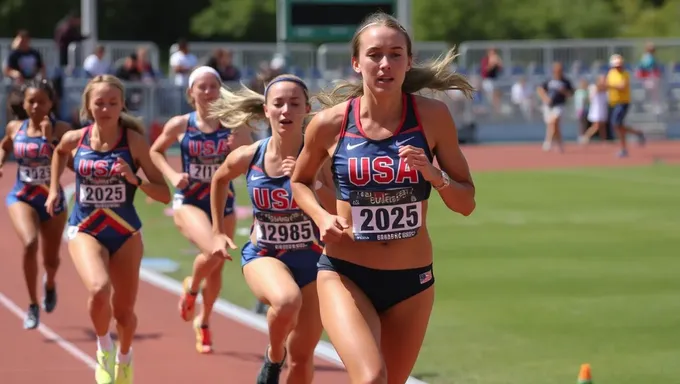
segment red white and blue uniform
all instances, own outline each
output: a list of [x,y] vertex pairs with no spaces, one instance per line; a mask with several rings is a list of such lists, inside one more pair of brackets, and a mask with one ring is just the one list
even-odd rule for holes
[[[203,211],[211,218],[210,197],[210,191],[212,177],[231,151],[228,142],[231,130],[226,128],[221,128],[211,133],[204,133],[198,128],[196,112],[191,112],[189,116],[186,131],[180,143],[180,147],[182,163],[182,172],[189,174],[189,183],[185,188],[176,190],[173,201],[173,208],[177,209],[182,205],[194,205]],[[224,215],[226,216],[234,212],[235,194],[233,183],[229,183],[229,193],[225,208]]]
[[92,126],[83,129],[83,133],[74,156],[74,169],[76,176],[75,204],[68,221],[69,227],[67,231],[69,238],[73,238],[78,232],[85,233],[92,236],[107,248],[111,256],[123,245],[126,240],[141,229],[142,224],[134,205],[134,200],[137,189],[135,185],[128,183],[125,178],[115,170],[116,159],[120,157],[129,165],[133,173],[137,173],[137,167],[129,147],[128,136],[128,129],[122,129],[117,143],[108,151],[95,151],[90,144]]
[[291,271],[296,282],[300,288],[316,280],[318,261],[324,245],[319,241],[319,229],[307,214],[299,208],[293,197],[289,177],[283,175],[276,177],[270,176],[265,168],[265,154],[270,137],[260,141],[246,176],[247,180],[247,188],[253,209],[254,223],[250,230],[256,234],[256,245],[249,240],[242,249],[242,266],[260,257],[275,257],[282,261]]
[[[16,182],[6,198],[6,206],[19,202],[26,203],[34,209],[38,215],[40,221],[45,221],[51,218],[45,207],[45,203],[50,190],[51,162],[53,151],[53,145],[44,136],[29,136],[27,132],[29,120],[24,120],[13,139],[13,151],[17,164]],[[54,211],[55,215],[62,213],[67,208],[63,190],[60,185],[58,199]]]

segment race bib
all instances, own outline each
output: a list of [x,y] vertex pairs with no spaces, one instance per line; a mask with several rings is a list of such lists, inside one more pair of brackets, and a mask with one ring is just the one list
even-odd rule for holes
[[33,167],[23,166],[19,166],[19,180],[24,183],[29,184],[37,185],[42,184],[49,184],[50,180],[51,173],[51,169],[49,165],[43,166],[37,166]]
[[83,204],[99,206],[118,206],[126,202],[125,189],[125,184],[113,184],[111,185],[81,185],[79,193],[79,202]]
[[350,191],[350,198],[351,212],[353,224],[353,232],[355,241],[383,241],[405,239],[414,237],[422,225],[422,201],[418,201],[413,195],[412,187],[392,190],[380,191]]
[[220,166],[220,164],[190,164],[189,169],[190,178],[196,180],[203,182],[210,182],[213,176],[217,170]]
[[255,227],[257,243],[258,247],[279,250],[296,250],[308,248],[316,238],[311,220],[302,212],[284,213],[259,212],[255,214]]

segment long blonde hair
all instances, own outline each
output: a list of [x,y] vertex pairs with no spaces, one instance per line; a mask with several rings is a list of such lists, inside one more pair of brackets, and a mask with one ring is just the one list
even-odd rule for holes
[[[125,90],[122,82],[117,77],[110,75],[97,75],[88,82],[82,95],[80,114],[81,120],[94,120],[93,116],[91,112],[88,108],[89,104],[91,91],[95,85],[103,83],[110,85],[120,90],[123,106],[125,103]],[[144,135],[144,127],[141,120],[127,113],[124,106],[120,116],[120,123],[121,127],[132,130]]]
[[[464,76],[451,71],[450,67],[457,56],[453,47],[444,56],[432,61],[421,64],[413,64],[410,70],[406,73],[402,88],[403,92],[410,93],[415,93],[426,89],[435,91],[460,90],[466,97],[471,99],[475,90]],[[393,17],[382,12],[378,12],[369,16],[357,29],[351,41],[351,53],[354,60],[359,58],[359,40],[361,35],[367,28],[375,26],[385,26],[397,30],[403,34],[406,40],[407,55],[412,58],[412,41],[404,27]],[[346,101],[363,95],[363,82],[353,83],[341,80],[330,92],[321,91],[315,97],[323,109],[328,108]]]
[[257,93],[244,85],[238,91],[232,91],[224,87],[220,87],[220,97],[209,105],[209,118],[219,120],[221,124],[227,128],[236,129],[245,125],[249,126],[253,121],[262,120],[266,118],[264,106],[267,100],[266,96],[269,86],[276,82],[287,81],[296,83],[303,89],[307,103],[309,103],[309,96],[307,87],[302,79],[294,75],[288,74],[283,74],[274,78],[266,85],[264,94]]

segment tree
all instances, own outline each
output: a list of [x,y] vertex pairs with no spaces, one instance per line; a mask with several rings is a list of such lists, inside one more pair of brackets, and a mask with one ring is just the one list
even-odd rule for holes
[[213,37],[218,36],[229,37],[235,40],[258,41],[276,41],[276,0],[211,0],[210,5],[194,16],[191,21],[191,31],[202,37]]

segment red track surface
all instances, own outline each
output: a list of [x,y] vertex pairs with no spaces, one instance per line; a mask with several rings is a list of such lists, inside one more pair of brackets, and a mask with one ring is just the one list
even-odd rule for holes
[[[214,314],[213,327],[215,335],[216,353],[211,356],[200,356],[193,350],[193,333],[189,324],[180,321],[176,311],[177,296],[142,282],[137,305],[139,327],[134,345],[137,383],[177,383],[194,381],[200,383],[253,383],[267,342],[265,335],[219,315]],[[465,146],[463,150],[473,171],[578,166],[618,166],[650,164],[660,161],[680,164],[680,142],[651,142],[644,148],[639,149],[632,145],[628,159],[615,158],[615,146],[594,144],[587,148],[568,146],[564,154],[541,152],[540,144],[509,146]],[[60,346],[37,331],[24,331],[21,327],[21,320],[3,304],[0,309],[0,372],[3,383],[81,383],[92,382],[92,372],[86,363],[70,355]],[[64,246],[62,254],[62,267],[58,275],[59,305],[53,314],[42,314],[42,323],[90,357],[94,355],[95,343],[86,309],[86,293]],[[21,269],[21,260],[18,241],[10,224],[3,203],[0,231],[5,234],[0,283],[0,292],[24,310],[27,300]],[[346,375],[342,369],[328,362],[318,360],[315,382],[327,384],[347,382]],[[15,164],[6,164],[4,171],[5,177],[0,182],[0,191],[4,198],[14,182]],[[67,171],[64,181],[72,175]]]
[[[199,355],[194,348],[194,335],[190,324],[180,320],[176,309],[177,296],[142,281],[136,308],[139,323],[136,339],[133,344],[135,367],[135,379],[137,383],[221,383],[246,384],[254,382],[267,344],[266,335],[215,313],[212,320],[215,348],[214,355]],[[66,383],[93,383],[93,373],[86,363],[70,355],[61,347],[37,331],[23,331],[21,320],[4,305],[0,305],[0,381],[7,384]],[[62,246],[62,265],[57,277],[59,300],[57,308],[52,314],[41,313],[41,322],[85,354],[94,357],[96,346],[86,307],[87,299],[86,292],[71,262],[67,249]],[[2,265],[0,269],[0,292],[24,311],[27,307],[27,295],[23,278],[20,245],[8,218],[6,205],[1,206],[0,233],[4,233]],[[315,382],[333,384],[348,382],[344,368],[317,358],[316,365]],[[7,164],[3,170],[5,177],[0,180],[0,192],[4,199],[14,182],[15,164]],[[72,174],[67,171],[62,181],[72,180]]]

